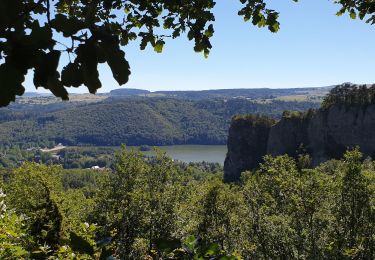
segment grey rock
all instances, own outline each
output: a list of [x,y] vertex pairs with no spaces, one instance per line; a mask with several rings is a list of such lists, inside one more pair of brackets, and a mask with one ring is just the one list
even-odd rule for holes
[[238,119],[233,119],[229,131],[228,142],[227,140],[228,151],[224,165],[224,178],[226,182],[231,182],[238,181],[242,172],[246,170],[256,168],[267,150],[267,145],[269,134],[271,127],[274,122],[273,120],[267,121],[262,121],[254,120],[254,118],[240,118]]
[[313,167],[321,163],[330,159],[337,159],[342,158],[343,153],[348,149],[358,146],[365,157],[375,157],[375,105],[363,107],[354,106],[350,107],[337,105],[325,110],[320,109],[313,112],[311,111],[307,114],[300,114],[296,116],[283,116],[280,121],[271,126],[261,126],[253,122],[253,118],[244,119],[241,121],[233,120],[229,131],[228,144],[228,151],[224,165],[224,180],[227,182],[240,181],[241,172],[255,169],[262,161],[262,157],[267,154],[274,156],[282,155],[286,154],[296,158],[301,147],[311,155]]

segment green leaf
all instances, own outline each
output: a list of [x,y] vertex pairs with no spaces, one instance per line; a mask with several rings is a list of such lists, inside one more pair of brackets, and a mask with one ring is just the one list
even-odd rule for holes
[[70,245],[72,249],[79,252],[83,254],[93,255],[94,253],[94,249],[92,245],[90,243],[80,236],[73,232],[71,232],[70,235]]
[[204,52],[204,58],[206,58],[206,60],[209,56],[210,51],[207,49],[205,49]]
[[208,245],[205,249],[204,257],[205,255],[205,257],[218,255],[220,253],[220,249],[218,244],[210,244],[212,245]]
[[154,51],[158,53],[162,53],[165,42],[161,40],[159,40],[155,43],[154,50]]
[[213,36],[214,32],[214,29],[212,24],[211,23],[208,27],[208,28],[205,32],[205,36],[209,38]]
[[218,259],[220,260],[239,260],[240,258],[233,256],[223,256]]
[[100,260],[107,260],[112,258],[110,258],[113,254],[113,253],[110,249],[104,248],[102,248],[101,253],[99,259]]
[[189,40],[193,40],[195,35],[193,30],[189,30],[188,34],[187,35],[187,36]]
[[195,247],[197,243],[197,238],[196,240],[195,236],[191,235],[193,236],[190,236],[186,239],[184,244],[189,250],[194,251]]
[[275,23],[269,27],[269,30],[272,32],[278,32],[280,28],[280,24],[279,23]]
[[163,25],[164,29],[170,29],[173,25],[173,23],[175,19],[174,17],[169,17],[167,18],[166,18]]
[[173,250],[181,247],[181,244],[179,240],[177,239],[173,240],[163,239],[158,239],[155,243],[158,250],[162,251],[163,252],[169,252],[173,251]]

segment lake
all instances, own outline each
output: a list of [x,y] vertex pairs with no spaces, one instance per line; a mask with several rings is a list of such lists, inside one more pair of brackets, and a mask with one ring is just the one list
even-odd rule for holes
[[[223,166],[227,150],[227,145],[174,145],[172,146],[159,146],[159,148],[167,153],[172,159],[181,161],[189,163],[190,162],[201,162],[203,161],[208,162],[219,163]],[[146,155],[154,155],[154,151],[145,151],[141,153],[143,153]]]

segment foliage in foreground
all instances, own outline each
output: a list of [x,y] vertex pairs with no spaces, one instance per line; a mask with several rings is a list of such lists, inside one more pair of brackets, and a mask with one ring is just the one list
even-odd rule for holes
[[[213,23],[215,17],[212,11],[216,3],[212,0],[182,2],[161,0],[147,1],[130,1],[110,0],[100,1],[60,0],[56,1],[44,0],[32,1],[26,0],[0,1],[0,81],[4,82],[3,93],[0,98],[0,106],[7,106],[10,101],[14,101],[16,95],[23,96],[25,89],[23,83],[28,70],[33,68],[34,72],[33,82],[36,88],[43,87],[49,90],[57,97],[67,100],[69,95],[65,87],[78,87],[85,84],[90,93],[95,93],[102,85],[99,78],[98,65],[102,63],[107,63],[111,70],[114,78],[120,86],[127,83],[130,75],[130,67],[124,52],[119,48],[139,38],[141,51],[151,44],[156,52],[161,53],[167,37],[174,39],[182,35],[186,35],[189,41],[194,41],[194,51],[203,53],[207,57],[211,48],[210,40],[214,32]],[[276,11],[269,9],[258,0],[252,0],[248,3],[241,1],[243,6],[238,14],[244,17],[246,21],[252,18],[253,24],[262,27],[268,27],[273,33],[279,29],[278,16]],[[66,53],[69,61],[61,64],[64,59],[60,57]]]
[[297,161],[287,156],[272,157],[266,156],[264,162],[257,171],[244,173],[242,182],[237,185],[223,183],[220,174],[204,172],[195,167],[188,166],[182,167],[175,164],[162,153],[158,152],[156,158],[145,160],[139,152],[123,149],[116,157],[116,167],[112,173],[104,172],[87,193],[86,187],[63,185],[62,168],[31,163],[26,163],[11,173],[2,185],[3,191],[0,206],[0,258],[15,259],[23,258],[44,259],[104,259],[109,256],[121,259],[255,259],[373,259],[375,255],[375,163],[370,159],[363,160],[359,150],[348,151],[341,161],[329,161],[314,169],[309,169],[309,156],[301,155]]
[[[175,39],[182,35],[187,36],[189,41],[194,41],[194,51],[203,52],[206,58],[212,47],[210,40],[214,33],[214,26],[215,16],[212,10],[217,3],[212,0],[187,1],[165,0],[131,0],[127,1],[115,0],[94,1],[78,0],[13,0],[0,2],[0,80],[3,84],[1,89],[0,106],[5,106],[15,99],[16,95],[23,96],[25,89],[23,85],[28,70],[32,69],[34,73],[33,82],[36,88],[43,87],[49,90],[57,97],[67,100],[69,95],[65,87],[78,87],[85,84],[90,93],[95,93],[102,85],[99,78],[98,65],[102,63],[107,63],[111,70],[114,78],[120,85],[127,83],[130,75],[130,67],[124,52],[120,47],[128,45],[132,41],[139,39],[140,50],[144,50],[150,44],[158,54],[162,51],[167,38]],[[272,32],[278,32],[280,25],[278,21],[279,13],[275,10],[269,8],[267,0],[240,0],[241,7],[237,14],[258,27],[266,27]],[[358,18],[374,25],[374,1],[362,0],[333,0],[342,7],[336,15],[341,15],[348,12],[352,19]],[[61,64],[65,59],[70,61]]]

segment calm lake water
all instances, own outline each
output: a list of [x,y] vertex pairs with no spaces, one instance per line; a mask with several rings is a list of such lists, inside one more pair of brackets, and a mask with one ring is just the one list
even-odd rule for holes
[[[203,162],[201,161],[219,163],[223,165],[227,151],[227,145],[174,145],[172,146],[161,146],[157,148],[159,148],[167,153],[171,158],[175,160],[179,160],[185,162]],[[142,152],[146,155],[152,155],[155,153],[152,151]]]

